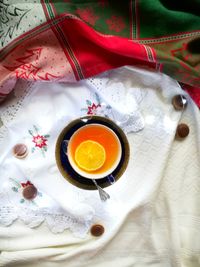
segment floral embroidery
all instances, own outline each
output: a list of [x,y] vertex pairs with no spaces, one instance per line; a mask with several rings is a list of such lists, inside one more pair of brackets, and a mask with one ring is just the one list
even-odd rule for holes
[[[19,182],[15,179],[11,178],[9,178],[10,182],[13,184],[12,189],[15,193],[19,193],[20,194],[20,198],[19,203],[24,204],[22,203],[28,202],[30,202],[35,205],[37,204],[33,201],[35,200],[28,200],[24,198],[22,193],[24,188],[30,185],[34,185],[28,180],[25,182]],[[40,197],[42,197],[42,193],[41,192],[37,192],[37,196]]]
[[33,140],[32,140],[35,144],[35,146],[41,148],[48,145],[46,143],[47,141],[48,140],[43,137],[45,136],[38,135],[37,136],[33,136]]
[[76,11],[76,14],[80,16],[81,19],[93,26],[94,26],[96,22],[99,18],[100,17],[95,15],[93,10],[92,8],[88,8],[82,9],[78,8]]
[[95,96],[96,100],[95,103],[90,101],[91,100],[86,100],[86,102],[87,108],[82,108],[81,110],[85,112],[86,112],[87,115],[97,115],[101,116],[110,117],[111,113],[112,113],[112,109],[110,105],[108,105],[101,101],[101,100],[98,94],[96,93],[95,92]]
[[108,26],[110,31],[114,31],[118,33],[122,31],[125,27],[125,24],[122,17],[113,15],[112,17],[111,15],[111,18],[106,20],[106,22]]
[[25,183],[21,182],[21,186],[24,188],[28,186],[29,185],[34,185],[29,181],[28,181]]
[[45,152],[47,152],[47,148],[48,144],[47,146],[48,138],[51,136],[49,135],[43,135],[39,134],[39,128],[38,130],[37,126],[33,125],[33,129],[35,130],[28,130],[29,133],[32,137],[32,141],[34,144],[34,146],[31,151],[33,152],[31,153],[35,152],[36,149],[39,149],[42,153],[42,154],[45,158]]
[[99,104],[95,105],[97,104],[93,103],[92,102],[92,106],[91,103],[88,103],[91,105],[88,106],[88,110],[87,114],[90,115],[96,115],[98,112],[98,108],[101,108],[101,105]]

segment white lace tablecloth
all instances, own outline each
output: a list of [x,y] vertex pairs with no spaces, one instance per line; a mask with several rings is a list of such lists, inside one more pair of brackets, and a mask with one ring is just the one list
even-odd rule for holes
[[[76,85],[72,84],[61,84],[27,83],[21,80],[16,87],[14,101],[2,109],[1,118],[4,124],[1,141],[2,153],[0,159],[1,163],[0,210],[0,223],[3,225],[10,225],[17,219],[21,219],[30,227],[35,227],[45,221],[49,227],[54,232],[61,232],[65,229],[70,228],[77,235],[85,235],[93,221],[102,208],[97,192],[92,192],[78,189],[66,182],[59,172],[55,162],[55,145],[58,136],[61,131],[71,120],[87,115],[99,115],[108,117],[113,120],[124,129],[126,133],[140,131],[144,126],[144,120],[139,110],[134,94],[119,81],[114,81],[109,85],[109,75],[108,73],[100,77],[87,80],[81,82]],[[39,192],[38,196],[32,201],[24,199],[22,195],[23,188],[22,183],[27,183],[28,181],[34,184],[38,188]],[[16,159],[12,153],[12,147],[18,143],[22,143],[26,144],[29,150],[29,154],[27,158],[22,160]],[[107,205],[111,205],[112,211],[116,205],[113,196]],[[108,216],[112,216],[109,211]]]
[[[0,180],[0,251],[0,266],[59,266],[80,267],[118,266],[122,267],[135,266],[141,267],[152,266],[198,266],[200,261],[199,202],[200,198],[199,161],[199,138],[200,124],[198,111],[194,104],[175,81],[162,74],[132,68],[124,67],[75,84],[37,83],[32,84],[21,81],[17,84],[15,94],[0,110],[0,117],[4,125],[0,130]],[[101,203],[97,192],[79,189],[68,183],[61,175],[56,167],[54,154],[56,138],[64,126],[73,119],[86,114],[98,114],[109,117],[118,123],[127,134],[131,150],[130,160],[127,170],[119,181],[106,189],[112,199],[105,203]],[[32,201],[27,201],[22,196],[22,183],[26,183],[30,180],[37,188],[40,194]],[[175,111],[171,103],[172,96],[180,93],[185,94],[188,99],[188,106],[184,112]],[[25,143],[29,149],[29,156],[22,160],[12,157],[12,147],[17,143]],[[190,135],[183,141],[174,140],[176,128],[179,122],[187,123],[190,128]],[[104,235],[97,239],[90,235],[89,229],[93,223],[101,223],[105,229]],[[46,140],[46,146],[36,147],[37,136]]]

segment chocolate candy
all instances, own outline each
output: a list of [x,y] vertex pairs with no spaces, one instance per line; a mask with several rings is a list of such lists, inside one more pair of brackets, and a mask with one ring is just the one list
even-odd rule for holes
[[34,199],[37,195],[37,188],[33,185],[29,185],[27,186],[23,189],[23,193],[22,193],[24,198],[28,200],[30,200]]
[[28,153],[28,149],[26,145],[24,144],[16,144],[13,148],[13,155],[17,158],[21,159],[26,157]]
[[182,123],[178,125],[176,132],[176,137],[180,138],[184,138],[188,136],[189,132],[189,128],[187,124]]
[[99,224],[96,224],[92,226],[90,230],[90,231],[92,235],[97,237],[102,235],[104,232],[104,227],[103,226]]
[[176,110],[182,110],[186,108],[187,104],[187,98],[183,95],[179,94],[181,95],[175,95],[172,99],[172,104]]

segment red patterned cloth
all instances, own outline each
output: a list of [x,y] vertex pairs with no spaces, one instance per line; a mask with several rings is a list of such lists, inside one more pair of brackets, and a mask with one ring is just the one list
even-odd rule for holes
[[[4,0],[0,0],[0,7],[1,19],[0,32],[2,49],[0,51],[0,99],[3,100],[12,90],[17,79],[52,81],[75,81],[93,76],[104,71],[126,65],[131,65],[164,72],[187,86],[188,91],[196,103],[200,106],[200,79],[199,75],[200,65],[200,54],[197,45],[200,35],[200,18],[196,13],[200,7],[200,0],[192,1],[190,7],[184,2],[176,6],[166,0],[144,1],[109,1],[105,0],[88,2],[82,1],[34,1],[35,4],[9,4]],[[193,3],[194,9],[190,8]]]

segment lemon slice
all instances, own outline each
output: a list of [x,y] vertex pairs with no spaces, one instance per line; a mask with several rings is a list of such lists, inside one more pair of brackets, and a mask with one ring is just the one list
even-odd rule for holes
[[80,145],[76,148],[75,155],[75,160],[78,166],[84,170],[89,172],[98,170],[98,169],[102,167],[106,159],[106,153],[104,147],[96,141],[88,140],[78,144]]

